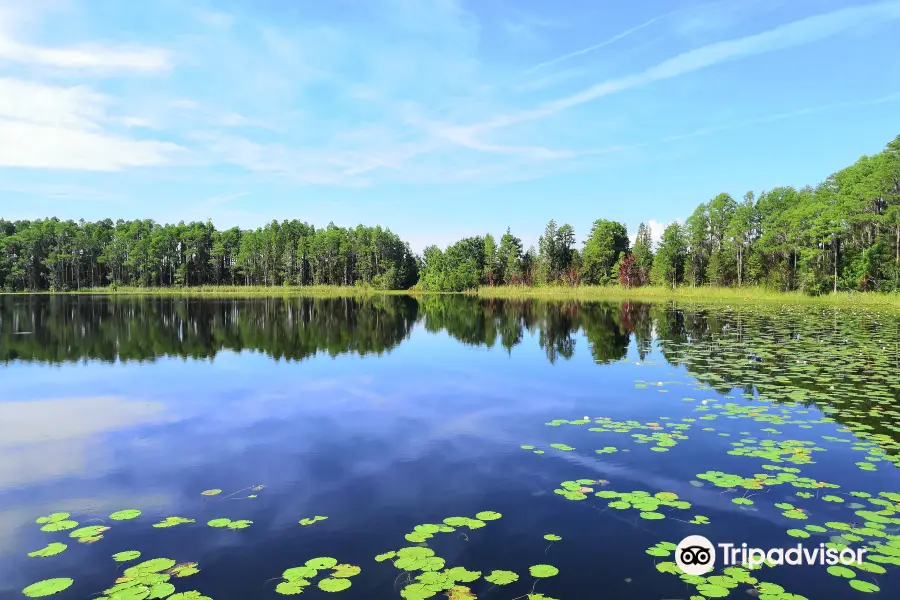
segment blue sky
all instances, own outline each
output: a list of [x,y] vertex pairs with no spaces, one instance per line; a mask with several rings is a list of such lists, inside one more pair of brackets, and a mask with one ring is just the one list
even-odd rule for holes
[[320,225],[386,224],[418,249],[482,232],[502,233],[508,225],[529,245],[551,217],[573,225],[581,241],[595,218],[622,220],[633,232],[642,220],[662,224],[687,217],[696,205],[725,190],[736,197],[781,185],[813,184],[862,155],[877,152],[900,131],[900,1],[801,0],[639,1],[621,3],[567,0],[199,0],[0,0],[0,218],[152,218],[163,223],[211,218],[217,227],[256,227],[272,219],[298,218]]

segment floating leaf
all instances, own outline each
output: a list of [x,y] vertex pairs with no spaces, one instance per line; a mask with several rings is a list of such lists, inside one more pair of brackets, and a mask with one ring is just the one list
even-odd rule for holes
[[869,593],[876,592],[880,591],[880,588],[876,585],[868,581],[858,579],[854,579],[849,581],[850,586],[857,590],[857,591]]
[[275,590],[278,593],[284,595],[296,595],[302,593],[305,587],[309,585],[310,582],[304,579],[298,579],[296,580],[284,581],[277,584]]
[[153,525],[154,528],[166,528],[175,526],[186,523],[193,523],[197,520],[174,516],[169,516],[171,517],[167,517],[162,521]]
[[227,527],[231,524],[231,520],[227,518],[219,518],[208,521],[207,525],[214,528],[223,528]]
[[214,496],[219,494],[223,491],[220,489],[210,489],[201,492],[201,495],[206,496]]
[[553,542],[560,541],[563,539],[559,536],[554,534],[545,534],[544,537],[545,540]]
[[318,586],[322,591],[329,592],[339,592],[348,588],[351,586],[351,582],[347,579],[340,579],[326,578],[318,581]]
[[500,513],[492,511],[484,511],[476,514],[476,519],[484,521],[488,521],[500,519],[502,516]]
[[57,520],[49,522],[41,527],[41,531],[48,532],[56,532],[68,530],[78,527],[79,523],[73,520]]
[[39,517],[34,521],[38,524],[43,524],[57,522],[61,521],[66,520],[70,517],[70,514],[65,512],[58,512],[45,516]]
[[53,542],[41,549],[28,553],[28,557],[49,557],[57,555],[66,550],[67,546],[65,543]]
[[142,511],[135,509],[128,509],[115,512],[109,515],[110,519],[119,521],[124,520],[130,520],[136,518],[142,514]]
[[141,555],[141,551],[132,550],[130,551],[124,551],[113,554],[112,557],[116,562],[125,562],[139,558]]
[[163,599],[175,593],[175,586],[167,582],[160,582],[151,586],[149,593],[147,597],[148,600]]
[[83,527],[70,532],[69,536],[72,538],[92,538],[97,536],[110,529],[108,527],[97,525]]
[[337,565],[337,560],[331,557],[316,557],[318,558],[313,558],[306,561],[305,565],[314,569],[320,570],[325,569],[330,569]]
[[558,574],[558,569],[551,565],[542,564],[538,564],[530,567],[529,571],[532,576],[538,578],[545,578],[554,576]]
[[58,593],[70,587],[73,583],[72,578],[53,578],[40,581],[32,584],[23,589],[22,592],[25,596],[34,598],[39,597],[44,597]]
[[347,578],[355,576],[361,572],[361,568],[359,566],[347,564],[339,564],[334,567],[334,572],[330,575],[335,578]]
[[485,576],[485,580],[496,585],[506,585],[516,581],[520,578],[515,572],[502,570],[496,570]]
[[835,566],[830,566],[826,569],[828,573],[834,576],[846,578],[850,579],[855,577],[855,572],[847,567],[838,565],[833,565]]
[[197,591],[187,591],[189,592],[178,593],[170,596],[168,600],[212,600],[204,595]]
[[300,566],[287,569],[283,572],[282,577],[286,580],[291,581],[296,580],[314,578],[317,574],[317,569],[309,566]]

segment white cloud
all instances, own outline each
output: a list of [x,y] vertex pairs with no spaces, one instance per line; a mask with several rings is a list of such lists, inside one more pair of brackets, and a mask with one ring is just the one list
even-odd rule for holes
[[[651,229],[651,236],[654,244],[654,248],[658,247],[665,229],[674,222],[682,223],[682,219],[677,219],[673,221],[661,222],[654,219],[650,219],[644,222],[644,224]],[[633,227],[629,235],[632,246],[636,240],[639,224]]]
[[172,65],[172,56],[166,51],[155,48],[136,47],[130,48],[95,44],[64,48],[52,48],[22,43],[17,41],[0,31],[0,61],[16,62],[27,65],[37,65],[68,69],[76,69],[106,73],[119,71],[130,74],[149,73],[168,70]]
[[131,139],[106,132],[102,124],[108,120],[106,109],[110,99],[84,86],[66,88],[41,84],[3,77],[0,81],[0,166],[15,167],[112,171],[128,167],[157,165],[169,162],[184,150],[172,143]]
[[900,2],[890,1],[870,5],[851,7],[802,19],[754,35],[712,44],[683,53],[638,73],[604,81],[582,91],[550,102],[539,108],[501,115],[490,120],[466,127],[474,133],[480,133],[550,116],[566,109],[593,101],[601,97],[683,75],[726,62],[819,41],[861,25],[900,19]]

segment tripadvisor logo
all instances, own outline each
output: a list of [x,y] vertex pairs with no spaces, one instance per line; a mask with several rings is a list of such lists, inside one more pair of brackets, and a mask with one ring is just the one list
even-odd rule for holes
[[693,535],[685,538],[677,545],[675,552],[675,561],[678,567],[685,573],[689,575],[702,575],[712,570],[715,565],[715,549],[713,545],[707,538],[697,535]]
[[805,547],[801,544],[788,548],[771,548],[767,550],[750,547],[745,543],[738,545],[731,543],[720,543],[714,546],[712,542],[703,536],[693,535],[685,538],[677,545],[675,552],[675,562],[684,573],[690,575],[702,575],[709,572],[715,567],[717,555],[716,548],[724,566],[735,565],[742,565],[754,568],[766,563],[773,565],[825,565],[832,566],[840,564],[847,566],[862,563],[867,549],[863,548],[856,549],[848,548],[841,549],[827,548],[822,544],[812,547]]

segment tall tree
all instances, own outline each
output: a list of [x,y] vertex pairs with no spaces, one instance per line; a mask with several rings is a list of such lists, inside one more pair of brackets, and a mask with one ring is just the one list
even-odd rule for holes
[[603,284],[612,283],[619,276],[614,267],[622,256],[629,252],[629,240],[627,230],[623,224],[613,221],[601,219],[594,222],[583,249],[582,254],[582,281],[591,284]]

